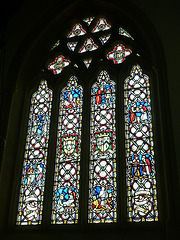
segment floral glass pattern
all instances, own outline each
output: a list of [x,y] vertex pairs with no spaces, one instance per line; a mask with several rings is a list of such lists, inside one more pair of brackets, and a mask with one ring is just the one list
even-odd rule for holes
[[125,61],[126,57],[130,55],[132,52],[132,50],[128,49],[127,50],[123,44],[119,44],[115,46],[113,50],[114,51],[109,52],[107,55],[107,59],[112,60],[114,60],[112,61],[116,64],[119,64]]
[[117,192],[116,179],[116,140],[115,117],[115,82],[111,80],[107,72],[102,70],[99,75],[98,80],[91,88],[91,104],[90,137],[90,144],[89,187],[89,223],[112,223],[117,221],[116,202]]
[[77,36],[81,36],[85,34],[86,34],[86,32],[83,28],[81,24],[77,24],[72,28],[71,32],[67,35],[67,38],[76,37]]
[[17,220],[16,225],[34,225],[41,224],[43,207],[44,194],[45,180],[47,160],[47,156],[49,136],[49,130],[51,113],[52,101],[52,90],[48,89],[46,81],[42,81],[39,87],[38,91],[33,94],[31,100],[31,104],[29,116],[28,129],[26,142],[24,159],[22,175],[20,191],[18,211]]
[[126,37],[131,38],[133,40],[135,39],[125,30],[121,27],[119,29],[119,34]]
[[99,47],[94,43],[93,39],[89,38],[91,39],[87,39],[84,43],[80,50],[79,49],[79,53],[85,53],[83,52],[93,51],[97,49]]
[[60,107],[58,125],[57,145],[56,152],[54,183],[52,214],[52,224],[74,224],[78,222],[79,202],[79,191],[80,169],[81,145],[81,137],[82,115],[82,106],[83,90],[81,86],[77,84],[77,78],[74,76],[70,78],[70,79],[66,87],[61,91],[60,98]]
[[141,72],[142,70],[139,65],[133,67],[129,77],[125,81],[124,89],[125,105],[125,138],[126,158],[126,162],[127,170],[126,168],[127,183],[128,221],[133,222],[158,221],[157,196],[156,181],[155,173],[154,146],[152,126],[152,120],[150,98],[150,88],[149,77]]
[[100,18],[97,22],[95,27],[93,28],[92,33],[95,33],[101,31],[109,30],[111,27],[111,25],[107,23],[106,19],[104,18]]
[[48,70],[52,70],[55,75],[61,73],[64,68],[68,66],[71,62],[71,61],[67,59],[63,56],[62,55],[57,57],[56,57],[54,61],[55,62],[50,63],[48,67]]

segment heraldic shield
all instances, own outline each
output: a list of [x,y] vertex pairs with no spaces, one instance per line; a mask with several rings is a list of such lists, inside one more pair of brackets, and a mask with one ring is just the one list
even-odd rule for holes
[[78,136],[76,135],[65,135],[67,136],[63,136],[60,141],[61,142],[60,145],[60,151],[61,153],[65,153],[68,157],[69,156],[75,152],[77,152],[77,144]]
[[94,136],[96,141],[95,144],[95,149],[94,149],[95,151],[99,150],[104,153],[105,152],[109,149],[112,149],[112,132],[108,131],[106,132],[96,132]]

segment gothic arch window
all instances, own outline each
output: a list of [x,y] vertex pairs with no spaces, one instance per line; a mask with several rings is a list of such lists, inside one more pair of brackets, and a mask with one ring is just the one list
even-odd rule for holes
[[[77,223],[81,220],[89,223],[119,223],[123,214],[127,222],[153,222],[158,221],[158,209],[156,179],[153,128],[151,98],[151,79],[149,75],[153,76],[151,67],[142,56],[145,55],[138,46],[136,37],[118,22],[104,15],[99,14],[77,19],[67,27],[67,31],[59,36],[50,48],[42,73],[45,80],[40,83],[38,90],[32,95],[21,183],[17,219],[16,225],[40,225],[45,215],[53,225],[61,224],[65,225]],[[50,213],[46,215],[46,208],[52,208]],[[49,202],[45,199],[49,191]],[[122,205],[126,205],[126,211],[122,210]],[[81,216],[86,211],[85,217]]]

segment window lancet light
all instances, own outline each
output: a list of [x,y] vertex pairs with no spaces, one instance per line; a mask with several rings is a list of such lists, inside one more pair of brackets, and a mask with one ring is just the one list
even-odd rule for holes
[[116,179],[116,140],[115,117],[115,82],[111,80],[107,72],[102,70],[99,75],[98,80],[91,88],[91,102],[90,147],[89,182],[89,223],[112,223],[117,221],[117,207],[116,198],[117,194]]
[[133,67],[129,77],[125,81],[124,87],[125,107],[125,139],[127,174],[127,183],[128,205],[128,219],[130,222],[149,221],[158,221],[157,196],[155,170],[154,149],[152,126],[152,120],[150,98],[150,88],[149,77],[141,72],[142,70],[139,65]]
[[58,123],[57,145],[56,152],[54,183],[52,214],[52,224],[72,224],[78,222],[79,206],[79,191],[80,169],[81,145],[81,138],[82,116],[82,106],[83,90],[81,86],[77,84],[77,78],[74,76],[70,78],[70,79],[66,87],[61,91],[60,98],[59,118]]
[[17,222],[18,225],[34,225],[41,224],[43,207],[44,194],[45,180],[47,160],[47,155],[49,136],[49,129],[51,113],[52,101],[52,90],[48,89],[46,81],[42,81],[39,87],[38,91],[33,94],[31,100],[31,104],[29,116],[28,129],[25,150],[24,160],[20,191],[18,211]]

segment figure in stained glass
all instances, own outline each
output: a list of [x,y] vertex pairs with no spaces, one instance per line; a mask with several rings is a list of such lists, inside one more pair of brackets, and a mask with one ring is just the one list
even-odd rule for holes
[[107,211],[113,209],[114,205],[112,198],[113,187],[109,185],[110,186],[104,185],[100,186],[96,186],[92,191],[93,198],[92,209],[95,209],[96,211],[107,210]]

